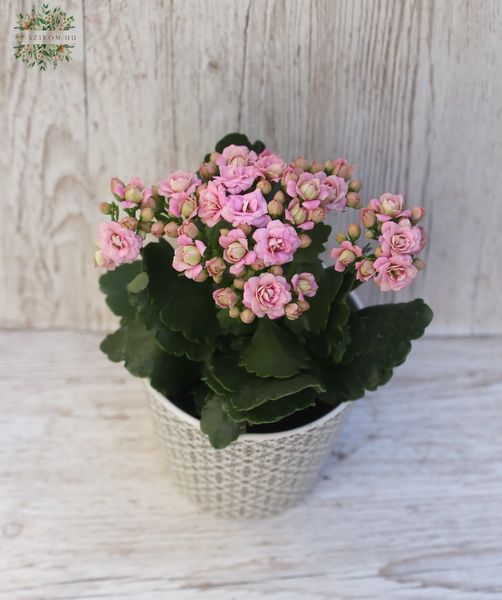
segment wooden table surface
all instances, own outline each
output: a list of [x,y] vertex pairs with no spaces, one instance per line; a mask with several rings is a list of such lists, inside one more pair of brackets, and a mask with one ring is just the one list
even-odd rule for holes
[[502,599],[502,339],[428,339],[416,342],[412,356],[386,388],[356,403],[321,480],[305,502],[282,516],[258,522],[227,522],[200,511],[177,493],[166,475],[166,463],[154,434],[141,381],[131,378],[121,366],[108,363],[98,349],[100,335],[66,332],[4,332],[0,334],[1,415],[0,420],[0,600],[134,599],[141,600],[238,599],[317,600]]

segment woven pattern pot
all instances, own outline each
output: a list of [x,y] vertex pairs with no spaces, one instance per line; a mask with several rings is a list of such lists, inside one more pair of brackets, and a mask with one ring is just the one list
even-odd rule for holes
[[328,458],[337,434],[349,411],[351,403],[344,403],[320,419],[301,427],[284,432],[265,434],[244,434],[225,449],[217,450],[211,447],[205,435],[201,433],[198,420],[185,413],[147,384],[156,429],[164,445],[172,478],[179,489],[187,496],[204,508],[221,516],[232,518],[262,518],[279,513],[300,501],[315,482],[323,465]]

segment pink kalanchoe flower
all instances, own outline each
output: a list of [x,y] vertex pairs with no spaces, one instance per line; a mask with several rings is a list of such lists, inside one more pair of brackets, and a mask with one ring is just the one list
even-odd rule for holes
[[217,306],[221,308],[230,308],[234,307],[237,302],[238,298],[237,294],[230,288],[219,288],[213,292],[213,298]]
[[299,300],[304,300],[306,295],[308,297],[313,297],[317,294],[318,286],[313,274],[305,272],[303,273],[296,274],[292,277],[291,281],[293,288],[293,290],[297,293]]
[[301,204],[299,198],[295,198],[290,201],[285,211],[285,216],[287,221],[295,225],[302,230],[311,230],[315,224],[311,218],[313,211],[305,207],[305,203]]
[[257,189],[244,195],[232,195],[228,196],[227,202],[221,211],[221,216],[235,227],[241,224],[245,224],[260,227],[265,225],[271,220],[267,213],[267,204],[261,190]]
[[205,189],[201,190],[199,196],[199,212],[198,214],[203,223],[210,227],[214,227],[221,219],[221,212],[227,201],[226,191],[223,185],[210,181]]
[[339,158],[334,161],[333,174],[341,177],[347,180],[351,178],[355,170],[353,165],[349,163],[349,161],[345,158]]
[[285,305],[291,302],[292,296],[290,290],[290,286],[284,277],[274,275],[271,273],[265,273],[259,276],[250,278],[244,285],[243,303],[248,308],[258,317],[268,316],[271,320],[284,316],[285,312]]
[[156,206],[155,201],[153,197],[153,192],[151,187],[145,187],[143,190],[142,194],[142,198],[140,203],[140,207],[143,208],[155,208]]
[[411,255],[398,255],[389,256],[382,256],[375,260],[374,267],[377,272],[375,277],[375,281],[382,291],[399,291],[411,284],[418,272],[417,268],[413,264]]
[[321,189],[322,190],[327,192],[327,198],[321,201],[320,205],[324,208],[336,211],[342,211],[346,206],[347,201],[346,199],[346,195],[348,191],[348,183],[341,177],[333,175],[322,178]]
[[178,237],[178,247],[175,249],[173,261],[173,268],[180,272],[184,272],[185,276],[190,279],[195,279],[202,273],[203,269],[201,262],[206,249],[205,244],[199,240],[195,240],[183,235]]
[[270,150],[265,149],[259,156],[255,164],[256,169],[266,178],[272,181],[278,181],[282,176],[285,165],[284,161],[282,160],[280,156],[272,154]]
[[256,255],[254,251],[249,251],[248,246],[248,240],[245,233],[240,229],[233,229],[225,235],[221,235],[219,239],[219,244],[224,250],[223,257],[225,261],[232,264],[229,271],[234,275],[240,275],[243,271],[246,265],[251,265],[256,259]]
[[321,188],[321,182],[327,175],[323,172],[319,172],[314,174],[309,172],[304,172],[299,176],[298,181],[290,180],[287,185],[287,194],[293,198],[299,197],[303,202],[307,202],[311,203],[306,208],[313,209],[318,207],[321,201],[326,200],[328,196],[328,191]]
[[278,220],[273,220],[268,223],[266,228],[257,229],[253,234],[253,238],[256,242],[254,249],[258,258],[261,259],[266,266],[277,265],[281,265],[292,261],[294,254],[300,245],[300,239],[294,228]]
[[193,219],[197,214],[198,207],[196,198],[185,192],[181,192],[169,199],[169,208],[168,213],[172,216],[185,219]]
[[355,263],[356,271],[356,278],[358,281],[365,282],[372,278],[376,272],[374,265],[374,261],[369,259],[365,259]]
[[101,223],[99,227],[99,249],[96,255],[96,264],[105,268],[111,271],[121,264],[133,262],[139,255],[143,242],[142,238],[133,231],[121,226],[118,222],[109,222]]
[[362,249],[358,246],[351,243],[351,242],[347,240],[342,242],[338,248],[334,248],[331,252],[331,257],[335,259],[335,265],[334,267],[337,272],[344,272],[348,266],[356,261],[356,259],[362,255]]
[[223,151],[216,161],[216,164],[221,167],[225,166],[242,167],[252,165],[256,162],[257,158],[256,153],[245,146],[229,145]]
[[288,164],[285,168],[282,175],[281,180],[282,185],[286,187],[290,181],[297,182],[300,176],[304,170],[292,164]]
[[137,206],[141,202],[145,188],[145,184],[142,178],[136,177],[132,177],[127,185],[124,190],[123,200],[121,204],[123,208],[132,208]]
[[119,200],[123,200],[124,199],[125,185],[120,179],[116,178],[112,178],[111,180],[110,187],[113,195],[115,195]]
[[381,228],[382,234],[379,238],[383,256],[389,256],[399,254],[401,255],[406,254],[414,255],[422,251],[425,241],[422,227],[412,226],[408,219],[402,219],[397,223],[390,221],[384,222]]
[[163,180],[158,183],[158,189],[159,195],[165,196],[171,198],[178,198],[182,194],[188,196],[194,193],[196,188],[201,182],[195,173],[190,172],[176,171]]
[[371,199],[367,207],[375,212],[377,221],[384,222],[403,217],[408,218],[412,215],[409,210],[403,210],[404,206],[404,200],[402,195],[395,195],[388,193],[386,193],[381,195],[379,199]]

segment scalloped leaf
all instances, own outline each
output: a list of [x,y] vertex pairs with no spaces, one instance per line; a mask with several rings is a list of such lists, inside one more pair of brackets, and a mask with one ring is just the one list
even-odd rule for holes
[[289,378],[298,373],[300,369],[308,367],[310,359],[302,346],[298,344],[295,336],[269,319],[265,317],[260,319],[255,333],[246,349],[242,352],[240,363],[248,372],[263,377]]
[[294,413],[305,409],[315,404],[318,393],[312,389],[306,389],[298,393],[275,400],[267,401],[259,406],[247,411],[242,411],[236,410],[234,406],[226,400],[223,401],[223,409],[236,421],[245,421],[251,424],[259,424],[272,423],[283,419]]
[[205,403],[202,409],[200,423],[201,431],[207,435],[212,446],[217,449],[221,449],[227,446],[238,437],[242,427],[230,417],[223,409],[223,399],[219,396],[213,394]]
[[142,271],[142,261],[137,261],[132,263],[124,264],[118,267],[113,271],[109,271],[100,276],[99,283],[100,289],[106,296],[106,303],[115,315],[122,317],[132,317],[135,312],[135,308],[130,304],[127,289],[128,284],[136,278]]

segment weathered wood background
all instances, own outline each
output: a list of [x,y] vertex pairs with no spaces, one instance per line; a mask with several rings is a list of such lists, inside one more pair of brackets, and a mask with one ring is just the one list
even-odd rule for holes
[[97,274],[91,264],[95,232],[100,217],[95,205],[107,197],[109,176],[141,175],[153,181],[178,167],[196,167],[203,154],[226,132],[237,129],[267,141],[270,147],[291,158],[299,154],[318,159],[345,155],[358,165],[365,198],[387,191],[402,191],[413,204],[425,204],[431,240],[427,253],[428,269],[402,298],[421,295],[435,308],[434,333],[502,333],[502,306],[497,297],[502,284],[502,261],[496,256],[502,221],[502,203],[498,193],[502,183],[502,3],[498,0],[395,1],[391,0],[250,0],[153,0],[148,2],[75,0],[59,3],[75,16],[81,41],[73,62],[50,72],[29,71],[13,59],[12,41],[16,13],[32,4],[13,1],[2,5],[0,47],[0,126],[2,133],[0,168],[2,220],[0,294],[0,327],[60,327],[104,329],[113,322],[97,289]]

